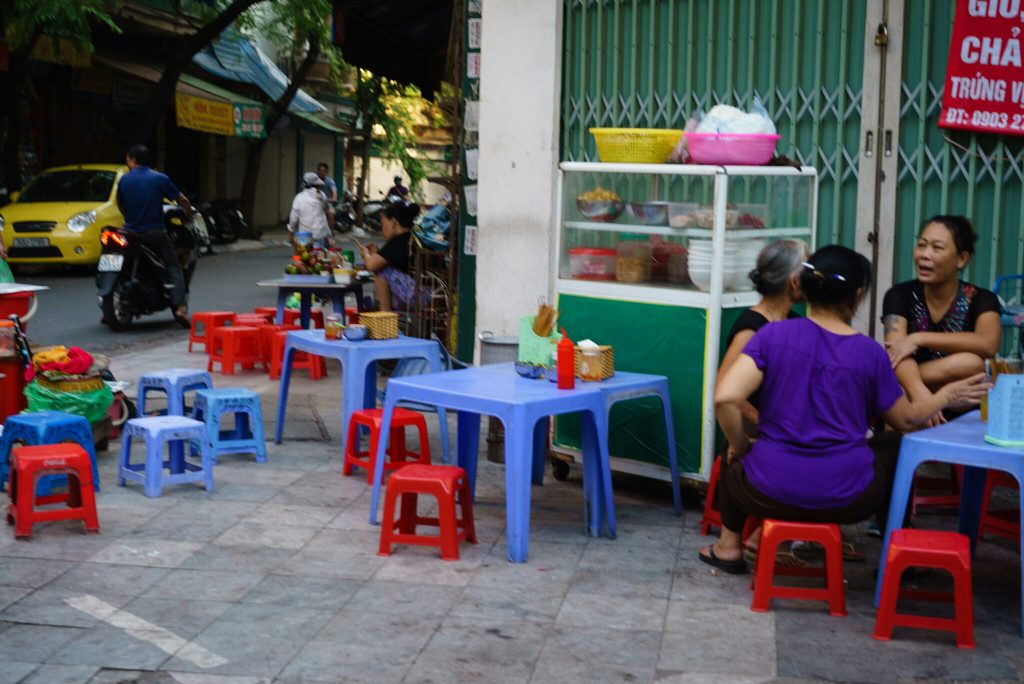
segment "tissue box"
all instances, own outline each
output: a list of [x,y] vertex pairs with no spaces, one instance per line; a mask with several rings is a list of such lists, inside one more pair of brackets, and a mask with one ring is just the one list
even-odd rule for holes
[[[599,361],[599,365],[600,369],[599,374],[602,379],[608,379],[614,375],[614,356],[613,347],[606,345],[599,345],[600,352]],[[575,346],[575,376],[581,377],[582,350],[579,346]]]
[[995,387],[989,392],[986,442],[1007,447],[1017,447],[1024,446],[1024,375],[1016,374],[999,374]]

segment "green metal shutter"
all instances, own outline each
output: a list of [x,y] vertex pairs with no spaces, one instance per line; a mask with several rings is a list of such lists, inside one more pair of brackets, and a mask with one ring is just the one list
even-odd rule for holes
[[771,114],[782,137],[778,152],[820,170],[818,244],[854,244],[866,0],[599,0],[565,0],[561,160],[597,160],[589,127],[682,128],[691,112],[725,103],[747,108],[758,95]]

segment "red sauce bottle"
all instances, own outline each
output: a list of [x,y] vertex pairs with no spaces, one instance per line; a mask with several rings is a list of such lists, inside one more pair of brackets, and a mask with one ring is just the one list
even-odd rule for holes
[[558,380],[557,385],[559,389],[573,389],[575,381],[575,352],[573,343],[569,338],[564,328],[562,328],[562,337],[557,346],[557,374]]

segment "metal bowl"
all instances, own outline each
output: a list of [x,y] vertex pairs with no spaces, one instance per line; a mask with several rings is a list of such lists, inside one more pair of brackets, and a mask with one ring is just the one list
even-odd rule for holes
[[668,217],[668,202],[656,201],[658,202],[632,202],[629,204],[630,212],[638,223],[645,225],[667,225]]
[[344,328],[343,334],[346,339],[350,341],[360,341],[366,339],[368,332],[366,326],[361,324],[351,324]]
[[516,362],[514,365],[517,374],[528,379],[539,379],[543,377],[545,369],[544,366],[520,362]]
[[625,208],[625,204],[621,201],[607,200],[581,200],[577,199],[577,207],[581,214],[591,221],[602,222],[613,222],[621,215]]

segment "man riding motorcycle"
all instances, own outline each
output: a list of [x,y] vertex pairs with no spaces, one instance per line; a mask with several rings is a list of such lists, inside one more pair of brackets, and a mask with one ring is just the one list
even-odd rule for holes
[[143,145],[134,145],[126,152],[126,163],[130,170],[119,182],[116,199],[119,208],[125,219],[125,229],[136,234],[139,239],[159,256],[164,265],[172,287],[170,294],[175,319],[183,328],[191,327],[187,315],[187,299],[185,277],[176,255],[175,248],[165,230],[163,202],[164,198],[175,199],[180,207],[190,215],[194,213],[194,209],[185,195],[181,193],[167,176],[151,169],[151,151]]

